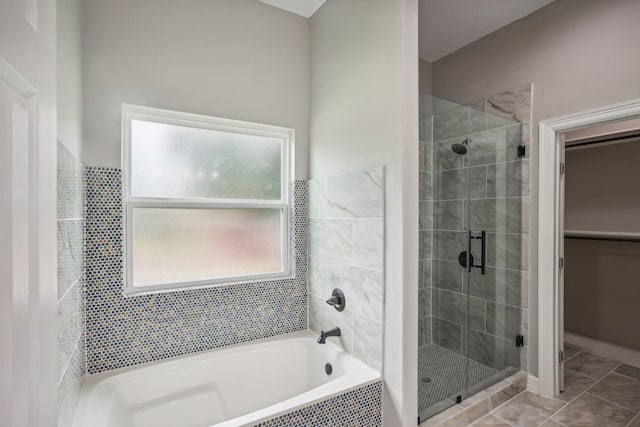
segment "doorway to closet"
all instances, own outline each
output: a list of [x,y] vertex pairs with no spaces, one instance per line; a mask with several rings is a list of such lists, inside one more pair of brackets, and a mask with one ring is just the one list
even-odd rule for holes
[[640,157],[640,119],[633,119],[564,133],[564,160],[560,169],[564,179],[564,193],[560,201],[564,214],[564,237],[561,243],[561,264],[559,334],[564,347],[560,354],[561,368],[559,390],[565,393],[575,393],[590,383],[603,378],[608,381],[619,380],[616,374],[610,375],[619,368],[640,374],[640,336],[632,325],[640,324],[640,311],[636,309],[640,298],[640,289],[635,268],[640,262],[640,169],[637,164]]
[[[537,294],[538,318],[538,379],[537,390],[543,397],[554,398],[559,396],[565,367],[563,359],[573,354],[570,348],[564,348],[564,282],[565,268],[564,261],[565,227],[564,223],[565,215],[564,205],[565,179],[569,170],[565,162],[565,141],[595,142],[592,138],[597,138],[601,144],[617,145],[611,141],[604,141],[606,135],[621,136],[629,136],[640,127],[630,120],[640,119],[640,98],[616,104],[610,105],[541,121],[539,125],[539,171],[537,180],[538,188],[537,274],[538,290]],[[592,175],[599,176],[602,181],[607,180],[602,165],[590,169]],[[592,352],[596,350],[596,344],[592,341],[584,344]],[[626,348],[625,355],[637,358],[636,351]],[[583,312],[590,310],[584,302],[579,308]],[[635,158],[629,159],[633,165],[630,169],[638,169],[634,162]],[[629,127],[622,129],[620,123],[626,121]],[[625,182],[626,188],[636,183]],[[583,189],[593,188],[583,184]],[[625,328],[633,328],[628,323]],[[629,298],[638,302],[638,298]],[[612,216],[607,213],[605,217]],[[603,354],[599,348],[598,353]]]
[[[565,388],[564,362],[580,350],[570,345],[565,348],[565,274],[568,270],[565,265],[565,229],[568,229],[567,240],[615,243],[636,243],[636,216],[628,213],[636,211],[637,201],[634,192],[626,193],[621,203],[614,203],[616,198],[621,199],[619,194],[639,181],[624,174],[633,174],[638,169],[634,162],[638,159],[637,155],[627,151],[621,155],[620,150],[637,149],[637,145],[622,145],[637,142],[640,126],[640,100],[633,100],[540,122],[540,139],[538,187],[538,281],[539,377],[538,390],[541,395],[552,398],[559,397],[561,390]],[[588,350],[570,364],[575,364],[580,358],[591,359],[585,355],[596,352],[606,357],[613,356],[610,363],[616,365],[605,373],[613,373],[616,367],[628,368],[640,376],[640,359],[636,350],[592,338],[570,333],[569,340]],[[620,305],[612,310],[610,301],[620,292],[610,287],[605,294],[593,287],[587,296],[588,286],[575,290],[579,302],[573,311],[579,313],[578,317],[590,316],[590,321],[604,317],[608,323],[615,317],[610,313],[622,311]],[[588,261],[581,263],[567,260],[577,267],[578,277],[586,270],[587,263],[592,270],[588,280],[597,283],[597,277],[613,265],[615,273],[605,277],[602,281],[609,282],[628,270],[629,260],[619,256],[605,255],[606,261]],[[565,228],[565,183],[569,170],[568,163],[573,157],[578,173],[582,167],[584,177],[574,174],[575,179],[569,182],[568,188],[578,188],[578,207],[575,209],[575,194],[569,196],[569,211]],[[620,160],[607,174],[604,155],[587,149],[604,149],[610,146],[620,146],[611,153]],[[623,305],[640,299],[632,287]],[[580,200],[594,200],[593,195],[599,191],[604,194],[589,205],[580,205]],[[597,153],[595,164],[580,165],[580,158],[592,158]],[[604,220],[619,227],[628,227],[618,229],[602,226]],[[570,281],[574,281],[576,269],[568,272]],[[607,309],[596,307],[604,300]],[[583,364],[590,365],[594,360],[582,360]],[[587,335],[598,336],[590,330]],[[635,313],[632,307],[626,314]],[[603,375],[596,375],[599,383]],[[616,360],[631,364],[619,364]],[[565,154],[565,145],[570,148]],[[569,320],[572,325],[577,321]]]

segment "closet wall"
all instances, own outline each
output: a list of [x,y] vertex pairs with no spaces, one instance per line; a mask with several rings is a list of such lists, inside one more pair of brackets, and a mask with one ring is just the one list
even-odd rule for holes
[[[608,241],[602,240],[565,238],[565,331],[640,351],[640,337],[635,326],[640,324],[640,311],[637,306],[640,299],[640,284],[637,270],[640,263],[640,241]],[[640,235],[640,141],[608,145],[594,145],[589,148],[566,151],[565,229],[583,232],[621,232]]]

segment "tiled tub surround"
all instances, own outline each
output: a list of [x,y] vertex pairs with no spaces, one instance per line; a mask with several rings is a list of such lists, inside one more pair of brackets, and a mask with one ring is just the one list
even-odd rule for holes
[[353,427],[382,427],[382,380],[337,396],[332,397],[314,404],[257,424],[256,427],[342,427],[346,426]]
[[[347,351],[376,369],[381,371],[382,361],[384,293],[384,167],[378,167],[340,176],[309,180],[309,246],[310,250],[309,293],[309,329],[318,332],[338,326],[342,332],[341,338],[327,338],[343,346]],[[325,302],[334,288],[343,289],[346,299],[346,309],[340,313]]]
[[[470,109],[464,105],[433,114],[433,142],[421,142],[424,157],[422,161],[421,201],[423,206],[421,228],[422,280],[420,303],[426,306],[431,302],[430,320],[423,320],[422,344],[428,344],[431,336],[433,342],[454,352],[464,352],[468,332],[469,357],[498,370],[508,366],[519,366],[526,371],[526,348],[513,352],[515,336],[519,333],[527,337],[527,311],[529,256],[529,160],[531,85],[473,102]],[[471,231],[487,230],[487,270],[484,276],[476,269],[470,274],[470,284],[458,262],[458,254],[466,248],[466,209],[470,210]],[[450,147],[468,136],[472,142],[467,155],[457,155]],[[526,145],[526,157],[520,158],[517,154],[518,145]],[[469,296],[469,329],[467,333],[467,292]],[[472,253],[480,254],[479,246],[473,246]],[[472,133],[467,135],[467,122]],[[470,202],[466,199],[470,190]],[[423,309],[424,316],[429,309]]]
[[83,166],[63,144],[58,141],[57,148],[57,275],[58,292],[57,313],[58,323],[57,327],[58,343],[58,373],[59,413],[58,426],[69,426],[75,409],[86,370],[84,316],[84,229],[85,225],[83,171]]
[[292,188],[292,209],[290,213],[293,276],[289,278],[212,287],[194,288],[156,294],[123,296],[123,222],[122,175],[120,170],[88,167],[86,171],[86,300],[87,370],[91,374],[142,363],[149,362],[305,329],[307,328],[307,182],[296,181]]
[[[157,427],[242,426],[381,426],[381,382],[379,373],[334,344],[320,345],[316,343],[317,334],[307,330],[159,362],[91,375],[86,381],[74,427],[117,427],[136,424],[152,425]],[[334,369],[329,376],[325,371],[325,363],[331,363]]]

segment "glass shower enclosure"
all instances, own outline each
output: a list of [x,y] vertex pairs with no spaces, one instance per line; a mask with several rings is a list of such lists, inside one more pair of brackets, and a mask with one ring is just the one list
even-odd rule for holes
[[420,233],[418,389],[419,420],[423,420],[520,370],[525,331],[522,297],[525,273],[528,268],[528,195],[524,190],[528,174],[522,124],[510,117],[490,112],[486,101],[464,105],[427,95],[420,95]]

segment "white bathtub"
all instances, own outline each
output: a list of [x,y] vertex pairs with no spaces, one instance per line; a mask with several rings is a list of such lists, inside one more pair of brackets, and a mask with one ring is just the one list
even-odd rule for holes
[[[142,365],[89,376],[82,390],[73,427],[201,427],[214,425],[219,427],[246,426],[370,383],[380,378],[380,374],[330,342],[336,338],[328,338],[325,345],[316,344],[317,334],[309,331],[304,331],[174,359],[168,361]],[[325,373],[325,363],[331,363],[333,370],[330,376]]]

